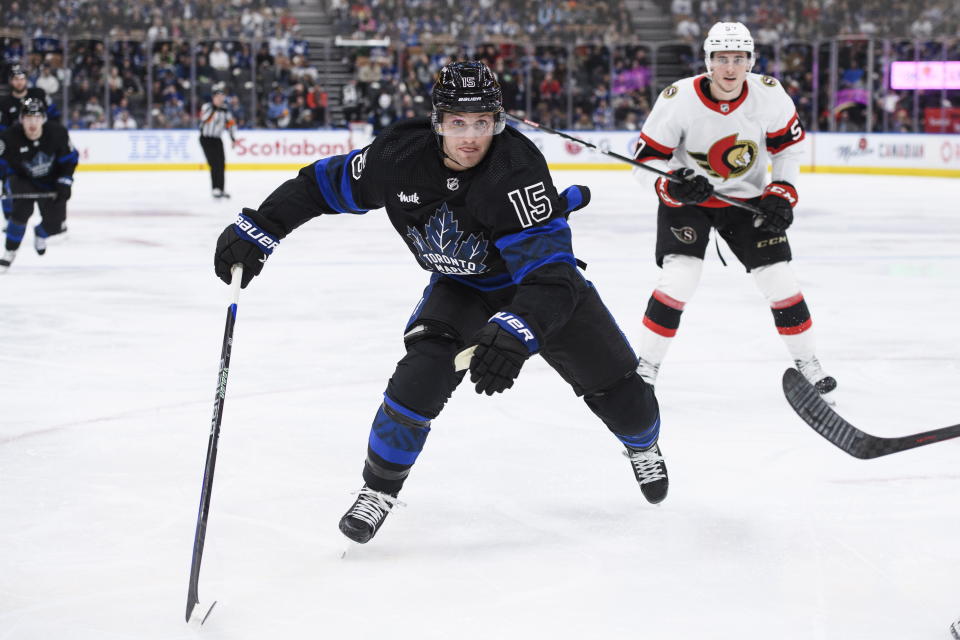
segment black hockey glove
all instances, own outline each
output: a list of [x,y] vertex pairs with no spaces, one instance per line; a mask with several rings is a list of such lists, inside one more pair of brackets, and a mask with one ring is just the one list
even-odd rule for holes
[[239,263],[243,265],[241,288],[245,288],[253,277],[260,273],[268,257],[279,244],[279,236],[269,223],[257,212],[248,208],[244,208],[234,223],[225,228],[218,239],[214,259],[215,274],[225,283],[230,284],[232,279],[231,268],[233,264]]
[[771,182],[764,191],[758,207],[763,211],[763,216],[759,216],[754,224],[763,231],[770,233],[782,233],[793,223],[793,208],[798,202],[797,192],[793,186],[786,182]]
[[470,377],[472,382],[476,383],[476,392],[491,395],[504,391],[512,386],[524,363],[540,347],[532,330],[524,320],[511,313],[502,311],[495,314],[472,338],[471,342],[476,348],[470,362]]
[[591,193],[589,187],[582,185],[572,185],[560,193],[560,198],[563,209],[564,215],[567,216],[574,211],[584,208],[589,204],[591,197]]
[[55,187],[57,195],[55,202],[66,202],[71,198],[72,192],[72,179],[67,177],[62,177],[58,179]]
[[656,185],[658,195],[663,203],[672,207],[700,204],[710,198],[713,194],[713,187],[705,176],[694,175],[694,171],[688,168],[684,168],[669,172],[673,175],[683,179],[683,182],[672,182],[663,177],[659,178]]

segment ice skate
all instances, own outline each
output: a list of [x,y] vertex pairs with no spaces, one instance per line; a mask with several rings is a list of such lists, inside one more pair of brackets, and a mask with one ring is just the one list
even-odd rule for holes
[[34,235],[34,247],[36,251],[39,255],[43,255],[46,253],[47,245],[47,236]]
[[358,497],[352,506],[341,519],[339,523],[339,528],[344,535],[355,542],[361,544],[368,542],[376,534],[389,512],[397,505],[404,505],[397,498],[395,494],[389,494],[376,491],[364,485],[358,492]]
[[212,197],[216,199],[219,199],[224,197],[224,191],[218,188],[214,188],[212,191]]
[[628,448],[623,454],[629,459],[637,481],[645,498],[652,504],[657,504],[663,501],[667,494],[669,482],[665,463],[658,444],[654,445],[644,450]]
[[659,364],[655,364],[640,357],[636,371],[645,382],[652,387],[654,388],[659,369]]
[[6,250],[3,255],[0,259],[0,273],[3,273],[7,271],[11,265],[16,255],[16,251]]
[[837,383],[835,379],[824,372],[821,365],[815,356],[805,360],[796,360],[794,361],[797,368],[804,376],[816,389],[823,399],[830,404],[834,404],[833,391],[837,388]]

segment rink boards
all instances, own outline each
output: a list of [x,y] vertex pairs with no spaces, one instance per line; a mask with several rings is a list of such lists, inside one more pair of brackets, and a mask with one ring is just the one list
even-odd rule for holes
[[[809,144],[805,145],[802,170],[806,172],[907,175],[960,177],[960,134],[904,134],[808,133]],[[80,154],[80,171],[206,170],[206,165],[196,132],[191,130],[133,130],[129,131],[72,131],[71,137]],[[295,170],[322,157],[346,153],[369,143],[371,137],[362,131],[340,130],[244,130],[238,132],[236,145],[232,147],[224,135],[228,171],[245,170]],[[542,151],[553,170],[630,169],[628,165],[557,136],[535,131],[525,131]],[[639,133],[628,131],[575,131],[570,133],[605,150],[631,157]]]

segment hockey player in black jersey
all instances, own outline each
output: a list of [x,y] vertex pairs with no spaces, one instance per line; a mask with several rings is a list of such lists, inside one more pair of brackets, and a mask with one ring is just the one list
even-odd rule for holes
[[18,123],[20,109],[26,100],[32,98],[40,101],[43,105],[48,118],[53,119],[59,118],[59,112],[54,104],[49,100],[45,91],[38,87],[28,87],[26,74],[22,67],[15,65],[10,70],[8,75],[11,93],[0,98],[0,132]]
[[558,195],[543,157],[530,140],[506,125],[499,84],[490,70],[480,62],[456,62],[442,68],[433,87],[433,117],[403,121],[385,129],[368,148],[319,160],[276,189],[256,211],[246,208],[220,236],[215,253],[215,271],[227,283],[233,263],[243,263],[243,287],[258,273],[279,242],[299,225],[321,214],[358,214],[385,207],[387,217],[420,264],[433,274],[404,332],[406,355],[399,361],[372,422],[359,497],[339,522],[342,533],[360,544],[372,538],[397,500],[397,495],[428,438],[431,425],[465,374],[454,369],[454,357],[467,347],[476,347],[468,365],[477,392],[491,395],[511,388],[526,359],[538,353],[562,376],[623,445],[643,494],[653,504],[665,499],[669,478],[657,443],[661,418],[653,391],[636,373],[637,358],[594,288],[577,270],[566,214],[588,204],[589,190],[574,185]]
[[47,238],[65,232],[66,204],[71,196],[73,177],[79,155],[70,142],[67,131],[57,122],[48,122],[44,105],[38,100],[30,98],[25,101],[19,117],[19,123],[0,133],[0,178],[9,178],[11,195],[46,193],[56,196],[49,198],[18,198],[13,200],[13,210],[6,227],[4,252],[0,260],[0,272],[8,270],[25,235],[28,220],[33,212],[35,202],[40,206],[41,222],[34,227],[34,247],[40,256],[46,252]]
[[[27,87],[27,75],[20,65],[15,65],[10,68],[8,75],[11,93],[0,98],[0,133],[18,122],[20,110],[24,101],[30,98],[37,99],[43,104],[49,118],[59,118],[59,112],[53,103],[49,101],[45,91],[39,87]],[[2,200],[2,206],[5,220],[9,218],[12,212],[12,200]],[[9,183],[3,183],[6,189],[9,190]]]

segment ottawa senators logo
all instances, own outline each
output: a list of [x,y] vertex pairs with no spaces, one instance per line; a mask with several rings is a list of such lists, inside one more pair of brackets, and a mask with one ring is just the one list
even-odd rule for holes
[[736,133],[716,141],[707,153],[687,152],[711,177],[717,177],[725,180],[741,176],[750,170],[756,162],[758,151],[757,143],[747,140],[738,140]]
[[670,230],[677,239],[684,244],[694,244],[698,238],[696,232],[690,225],[678,228],[674,227],[670,227]]
[[778,83],[776,79],[770,76],[765,75],[761,77],[761,82],[765,85],[771,87],[776,87]]
[[671,85],[663,90],[662,95],[665,98],[671,98],[675,96],[678,91],[678,87],[675,85]]

